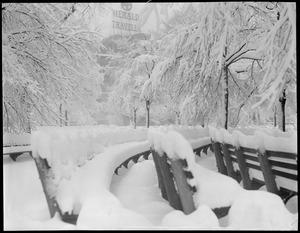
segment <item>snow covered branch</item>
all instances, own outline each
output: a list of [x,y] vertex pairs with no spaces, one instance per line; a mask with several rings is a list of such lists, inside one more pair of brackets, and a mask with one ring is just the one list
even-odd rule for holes
[[[101,78],[98,73],[99,66],[97,63],[97,51],[100,52],[101,44],[99,38],[102,38],[99,33],[87,30],[84,25],[79,25],[80,19],[74,15],[62,26],[58,18],[65,17],[67,12],[68,4],[23,4],[13,3],[8,6],[9,10],[3,12],[2,36],[3,42],[3,77],[4,95],[10,104],[15,110],[6,106],[7,111],[12,111],[11,114],[6,114],[5,119],[8,115],[14,119],[13,115],[21,116],[27,119],[26,115],[26,111],[23,111],[22,103],[32,105],[33,109],[37,114],[33,114],[37,121],[44,121],[47,117],[43,115],[52,111],[48,118],[59,116],[54,106],[62,99],[67,98],[69,102],[84,96],[88,98],[95,98],[100,92],[99,87]],[[20,94],[14,95],[21,88],[25,88],[27,98],[24,102],[15,98],[21,98]],[[20,124],[16,122],[17,125],[21,125],[26,121],[22,121]],[[33,101],[34,97],[40,101]],[[14,122],[10,119],[9,124]]]

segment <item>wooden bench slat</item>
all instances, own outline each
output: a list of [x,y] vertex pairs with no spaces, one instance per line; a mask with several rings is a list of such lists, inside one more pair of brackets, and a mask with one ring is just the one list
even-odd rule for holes
[[236,157],[232,157],[231,155],[231,159],[232,161],[237,163],[237,161]]
[[260,166],[254,164],[248,163],[246,161],[247,167],[255,169],[259,171],[261,171],[261,170]]
[[229,150],[228,149],[229,154],[235,156],[235,151]]
[[229,144],[226,143],[226,146],[227,144],[229,151],[231,149],[235,150],[235,147],[233,145]]
[[297,154],[284,152],[280,152],[274,151],[266,150],[266,152],[268,156],[269,157],[273,156],[274,157],[286,158],[296,160],[297,156]]
[[286,163],[278,161],[269,160],[269,161],[272,166],[276,166],[289,169],[296,170],[297,170],[297,165],[295,164]]
[[286,178],[294,180],[298,181],[296,180],[298,180],[298,176],[294,174],[287,173],[282,171],[277,171],[279,170],[272,169],[274,175],[276,175]]
[[257,152],[257,150],[252,148],[242,147],[241,145],[240,149],[244,152],[247,152],[252,154],[256,154]]
[[259,162],[259,161],[258,157],[251,156],[243,154],[245,159],[251,160],[252,161]]
[[[255,170],[261,171],[260,166],[254,164],[248,163],[246,160],[246,166],[250,168],[257,169]],[[231,160],[236,163],[238,163],[238,162],[237,158],[235,158],[231,157]]]

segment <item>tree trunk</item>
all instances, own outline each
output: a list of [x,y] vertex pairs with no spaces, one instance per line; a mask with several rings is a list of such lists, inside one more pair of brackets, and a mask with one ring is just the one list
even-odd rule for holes
[[[278,124],[280,131],[281,129],[284,133],[285,131],[285,107],[286,99],[286,95],[285,88],[282,93],[282,95],[279,99],[280,104],[279,113],[280,111],[279,117],[280,115]],[[280,20],[280,12],[277,12],[277,20]]]
[[68,112],[69,111],[65,110],[65,126],[68,126]]
[[27,127],[26,132],[30,134],[31,134],[31,125],[30,110],[30,104],[27,104]]
[[228,118],[229,104],[229,100],[228,83],[228,66],[225,65],[223,69],[224,69],[224,85],[223,89],[224,93],[224,119],[225,117],[224,122],[224,128],[227,129],[228,127]]
[[275,103],[274,108],[274,117],[273,119],[274,125],[275,128],[277,124],[276,113],[277,115],[276,109],[277,111],[276,105]]
[[59,112],[60,110],[60,126],[61,128],[63,124],[62,119],[63,119],[62,112],[62,103],[60,103]]
[[136,128],[136,116],[137,108],[134,108],[133,111],[133,124],[135,130]]
[[27,97],[26,93],[24,93],[21,100],[21,104],[26,106],[26,120],[24,128],[25,132],[30,134],[31,132],[31,107],[30,103],[29,103],[26,101]]
[[149,128],[150,124],[150,100],[146,100],[146,127]]
[[278,128],[284,132],[285,132],[285,107],[286,99],[286,95],[285,88],[282,93],[282,95],[279,99],[280,105],[280,110],[281,112],[278,126],[280,127]]
[[260,114],[259,109],[257,109],[256,116],[256,121],[257,125],[260,125]]
[[179,125],[180,123],[180,116],[179,112],[175,112],[175,118],[176,116],[175,121],[175,125]]

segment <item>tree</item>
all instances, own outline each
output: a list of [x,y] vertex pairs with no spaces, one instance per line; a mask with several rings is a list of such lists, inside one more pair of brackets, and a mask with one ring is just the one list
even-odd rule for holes
[[144,85],[142,86],[141,87],[141,92],[140,99],[144,101],[145,101],[146,113],[146,127],[149,128],[150,124],[150,106],[152,101],[154,97],[154,92],[148,87],[150,82],[150,77],[155,65],[158,58],[156,55],[148,54],[143,54],[141,55],[136,57],[133,62],[131,69],[132,74],[136,76],[140,76],[143,80],[139,83]]
[[109,93],[108,105],[102,102],[103,110],[109,113],[117,114],[121,117],[125,116],[131,119],[135,128],[137,119],[140,115],[141,104],[139,99],[141,82],[138,75],[133,75],[131,71],[131,67],[136,57],[144,53],[148,48],[146,41],[150,40],[148,34],[138,33],[127,37],[118,35],[110,36],[103,41],[107,48],[101,55],[103,57],[102,61],[105,65],[102,70],[106,77],[111,81]]
[[122,69],[122,74],[121,72],[119,78],[115,83],[113,91],[110,94],[108,102],[109,106],[115,106],[118,110],[120,112],[124,115],[130,117],[133,124],[133,127],[136,128],[137,124],[137,112],[141,107],[141,103],[139,98],[140,92],[140,86],[139,79],[131,74],[131,70],[126,70],[125,73]]
[[[190,23],[176,25],[161,41],[161,52],[166,58],[156,66],[151,77],[152,88],[156,88],[163,83],[170,85],[178,98],[186,98],[186,105],[196,109],[195,114],[205,116],[205,121],[217,121],[226,129],[229,123],[235,126],[238,122],[241,109],[254,100],[258,92],[259,82],[261,78],[265,79],[266,61],[270,61],[266,55],[266,43],[262,44],[263,39],[270,34],[270,28],[276,28],[276,13],[269,9],[266,3],[204,3],[193,5],[194,17],[189,17]],[[228,119],[229,111],[234,113],[236,109],[238,114],[232,119]],[[242,70],[235,69],[243,62],[247,66]],[[235,102],[236,107],[229,107],[229,100]],[[191,113],[187,116],[197,117]],[[247,78],[241,77],[247,73]],[[237,98],[241,102],[236,102]]]
[[[154,74],[159,74],[162,76],[153,75],[153,79],[166,79],[169,73],[171,80],[167,81],[174,84],[172,90],[177,91],[177,97],[188,96],[186,104],[190,106],[199,105],[200,102],[209,103],[209,97],[212,85],[217,84],[213,89],[218,90],[221,86],[224,100],[225,116],[225,121],[224,125],[227,125],[228,105],[228,67],[252,50],[248,46],[237,44],[236,32],[238,27],[230,27],[230,31],[228,25],[232,24],[232,8],[235,9],[235,5],[226,6],[226,4],[220,3],[216,4],[206,4],[204,8],[202,4],[197,5],[198,9],[193,10],[195,17],[190,17],[196,22],[177,26],[170,34],[163,38],[161,47],[164,48],[166,59],[158,68],[163,72],[154,72]],[[198,113],[196,113],[191,116],[196,119]],[[211,96],[213,102],[218,98]],[[174,68],[175,72],[166,71]],[[157,80],[153,83],[160,83]],[[203,94],[203,90],[208,91]],[[216,94],[220,95],[217,91]]]
[[[252,107],[254,108],[269,100],[269,108],[271,108],[278,99],[280,103],[278,110],[281,116],[279,119],[279,128],[285,132],[285,114],[286,92],[287,89],[293,89],[296,84],[296,8],[294,3],[279,3],[268,8],[276,13],[276,20],[274,24],[267,34],[262,44],[261,50],[264,52],[265,60],[263,81],[260,86],[259,90],[260,94],[260,100]],[[257,12],[262,12],[262,8],[257,8]]]
[[88,98],[94,99],[99,93],[101,80],[99,74],[99,66],[96,62],[96,57],[102,46],[100,42],[102,35],[97,31],[91,31],[86,20],[92,17],[92,13],[101,11],[101,4],[68,3],[31,3],[27,4],[17,3],[2,4],[2,60],[3,78],[2,82],[3,88],[3,131],[25,131],[32,128],[41,123],[48,124],[58,123],[62,117],[59,113],[59,105]]

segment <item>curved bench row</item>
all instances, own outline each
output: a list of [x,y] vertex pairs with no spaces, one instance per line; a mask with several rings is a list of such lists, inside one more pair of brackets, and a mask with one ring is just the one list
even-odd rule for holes
[[[53,182],[53,177],[52,170],[48,163],[46,159],[41,158],[37,156],[37,157],[34,158],[35,162],[39,175],[44,191],[49,210],[51,218],[55,215],[56,211],[60,214],[62,221],[74,224],[76,224],[78,216],[77,214],[62,213],[62,212],[56,199],[56,198],[50,195],[49,187],[49,183]],[[142,157],[145,159],[149,159],[151,155],[151,150],[149,149],[134,155],[130,157],[124,161],[117,167],[115,168],[114,173],[118,175],[118,169],[122,167],[123,166],[127,168],[129,162],[132,161],[136,163],[137,163],[140,158]],[[211,144],[207,144],[209,145],[202,146],[194,149],[194,150],[199,156],[201,151],[207,151],[208,148],[211,147]]]
[[[286,201],[290,195],[297,194],[297,159],[297,155],[292,153],[279,152],[266,150],[263,154],[260,151],[245,147],[241,147],[237,148],[232,145],[211,140],[210,136],[203,136],[202,138],[188,142],[194,153],[199,156],[202,151],[206,153],[209,148],[215,153],[217,167],[220,173],[231,177],[239,182],[242,181],[245,189],[257,189],[264,185],[267,187],[267,191],[275,193],[279,195]],[[146,159],[150,159],[151,155],[155,164],[159,186],[162,193],[162,197],[169,201],[170,205],[174,208],[183,211],[187,214],[193,212],[195,209],[191,196],[197,191],[193,185],[190,185],[189,180],[193,179],[193,174],[186,170],[187,161],[183,160],[173,161],[169,160],[167,154],[159,156],[152,147],[148,145],[139,150],[127,152],[126,156],[122,157],[108,169],[116,174],[123,165],[126,169],[131,161],[135,163],[139,162],[140,158]],[[54,196],[47,195],[47,187],[46,182],[50,180],[53,175],[47,160],[36,156],[35,161],[45,193],[51,217],[57,212],[60,214],[63,221],[76,224],[78,215],[65,213],[63,214]],[[224,206],[220,209],[212,208],[219,218],[227,214],[229,206]],[[159,134],[154,140],[159,141]],[[131,156],[129,154],[139,152]],[[114,166],[120,162],[119,166]]]
[[[131,157],[127,159],[123,162],[115,169],[114,173],[117,174],[118,174],[118,170],[123,166],[126,168],[128,168],[128,164],[132,161],[135,163],[137,163],[140,158],[142,157],[146,160],[148,160],[151,153],[151,151],[150,149],[132,156]],[[200,156],[201,152],[207,153],[207,150],[210,148],[212,151],[212,145],[210,142],[209,144],[195,148],[193,149],[195,154],[199,156]]]

